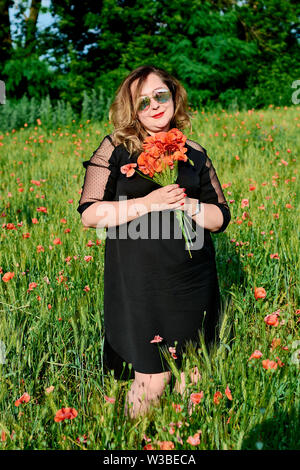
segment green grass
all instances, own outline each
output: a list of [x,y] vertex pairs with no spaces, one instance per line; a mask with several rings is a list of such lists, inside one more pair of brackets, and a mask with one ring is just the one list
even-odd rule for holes
[[[103,324],[103,265],[104,241],[98,244],[95,229],[84,229],[76,210],[84,175],[81,162],[88,159],[103,137],[112,130],[110,123],[73,122],[67,127],[50,132],[41,126],[20,129],[0,136],[1,172],[1,276],[14,271],[14,277],[7,282],[0,280],[0,337],[7,356],[0,366],[0,449],[144,449],[144,433],[156,449],[159,441],[172,441],[175,449],[299,449],[299,344],[299,294],[296,283],[299,270],[297,195],[298,172],[296,162],[300,147],[300,108],[295,106],[230,114],[225,111],[216,113],[194,112],[193,133],[187,135],[205,147],[215,167],[231,209],[232,221],[224,233],[212,235],[216,250],[223,316],[220,345],[213,348],[208,355],[203,347],[189,349],[184,361],[184,368],[187,373],[190,364],[197,364],[202,375],[201,383],[187,386],[189,393],[204,391],[204,396],[190,417],[187,408],[188,401],[167,387],[159,405],[154,407],[147,416],[131,422],[123,418],[124,398],[130,382],[114,380],[112,376],[103,374],[102,354]],[[58,423],[54,421],[55,414],[61,407],[74,407],[79,414],[75,419]],[[280,309],[279,326],[267,326],[263,317]],[[277,356],[284,363],[275,370],[265,370],[261,364],[264,359],[276,360]],[[186,440],[200,430],[200,444],[193,448]],[[264,287],[267,297],[255,300],[254,287]],[[31,400],[16,407],[15,401],[26,391]],[[247,360],[257,348],[263,353],[262,359]],[[221,391],[223,396],[217,406],[213,399],[215,391]],[[273,338],[281,338],[281,345],[270,350]],[[170,434],[170,422],[183,424]],[[224,394],[227,384],[232,392],[232,401]],[[171,403],[182,404],[182,411],[176,412]],[[106,401],[104,395],[116,398],[114,405]],[[249,206],[241,207],[242,199],[249,199]],[[54,385],[54,390],[48,395],[44,389]],[[47,207],[47,213],[36,211],[40,207]],[[38,284],[28,292],[30,282]],[[38,244],[45,250],[38,253]],[[83,258],[92,255],[89,263]],[[40,181],[40,187],[30,181]],[[59,237],[61,244],[53,243]],[[277,252],[279,258],[270,258]]]

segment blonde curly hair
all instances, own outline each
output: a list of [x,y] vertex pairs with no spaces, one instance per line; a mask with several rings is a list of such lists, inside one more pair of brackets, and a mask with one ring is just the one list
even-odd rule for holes
[[164,70],[151,65],[145,65],[134,69],[128,76],[124,78],[117,90],[115,98],[109,109],[109,119],[113,124],[115,129],[111,135],[112,141],[116,146],[122,143],[128,151],[131,156],[134,153],[140,153],[143,149],[142,144],[148,133],[138,118],[136,104],[133,100],[131,92],[131,84],[136,80],[138,80],[135,92],[135,96],[139,96],[143,84],[150,73],[154,73],[161,78],[161,79],[171,92],[174,104],[174,114],[170,123],[170,128],[175,127],[182,131],[186,128],[192,129],[191,118],[191,114],[188,110],[188,105],[187,92],[177,79]]

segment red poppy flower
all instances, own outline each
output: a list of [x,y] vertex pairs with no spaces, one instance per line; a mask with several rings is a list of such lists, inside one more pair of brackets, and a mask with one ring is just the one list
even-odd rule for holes
[[267,325],[274,326],[278,326],[279,322],[278,318],[278,314],[268,314],[264,319],[264,320]]
[[255,297],[256,300],[265,298],[266,296],[266,290],[262,287],[255,287],[254,293]]
[[29,289],[28,287],[27,292],[31,291],[35,288],[36,288],[38,284],[36,282],[33,282],[29,283]]
[[170,353],[174,359],[177,359],[176,350],[176,348],[174,347],[170,347],[168,348]]
[[69,419],[67,420],[71,420],[77,417],[78,413],[76,410],[76,409],[70,407],[64,408],[64,407],[57,411],[57,412],[54,418],[55,423],[56,422],[60,422]]
[[174,162],[178,160],[187,161],[188,157],[184,154],[188,151],[184,146],[186,141],[186,137],[182,132],[175,128],[174,128],[167,132],[161,132],[157,133],[153,136],[147,136],[143,144],[144,151],[140,154],[137,160],[138,166],[140,171],[145,174],[153,177],[155,173],[161,173],[168,165],[172,170],[174,167]]
[[14,272],[8,272],[4,274],[2,278],[2,279],[4,282],[8,282],[10,280],[14,277]]
[[40,207],[36,209],[38,210],[36,211],[40,212],[47,213],[47,208],[43,206]]
[[153,444],[148,444],[144,446],[143,449],[144,450],[155,450],[152,445]]
[[17,230],[17,229],[13,223],[7,223],[6,225],[6,229],[13,230]]
[[200,438],[201,430],[199,434],[199,432],[194,434],[194,436],[189,436],[187,440],[187,442],[191,445],[195,446],[200,444]]
[[158,335],[157,335],[153,337],[155,338],[149,342],[151,343],[158,343],[162,341],[164,339]]
[[204,395],[204,392],[202,391],[198,393],[192,393],[190,396],[190,398],[191,402],[195,404],[199,404]]
[[255,350],[249,358],[248,360],[255,359],[259,359],[262,355],[261,351],[257,350]]
[[231,391],[228,386],[228,384],[225,391],[225,394],[229,400],[232,400],[232,396]]
[[129,164],[122,165],[120,169],[122,171],[120,172],[126,175],[126,177],[131,177],[135,172],[134,168],[138,165],[135,163],[129,163]]
[[17,408],[20,404],[24,403],[28,403],[30,400],[30,396],[26,391],[20,398],[15,401],[15,405]]
[[218,405],[220,402],[220,400],[223,396],[221,392],[219,391],[217,391],[214,395],[213,400],[216,405]]
[[105,394],[104,397],[105,401],[106,401],[113,404],[114,402],[115,404],[115,398],[106,396]]
[[171,441],[158,441],[159,446],[160,450],[173,450],[174,448],[174,443]]
[[277,369],[277,363],[274,361],[267,359],[262,361],[263,368],[268,369],[266,370],[271,369],[277,370],[275,369]]

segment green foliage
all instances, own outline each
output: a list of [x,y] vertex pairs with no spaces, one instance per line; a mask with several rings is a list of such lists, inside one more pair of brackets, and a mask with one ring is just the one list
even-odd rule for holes
[[29,99],[25,94],[19,101],[15,102],[7,100],[6,104],[0,107],[0,128],[2,132],[13,129],[16,129],[24,126],[24,124],[31,125],[37,125],[37,119],[40,119],[48,129],[54,126],[65,125],[71,122],[76,116],[73,111],[70,104],[62,101],[57,101],[56,104],[51,103],[49,96],[39,101],[35,98]]
[[104,91],[101,87],[98,93],[94,88],[90,94],[85,91],[83,92],[83,96],[81,118],[85,121],[87,120],[100,121],[108,116],[109,107],[111,103],[105,97]]
[[51,100],[49,95],[39,101],[34,97],[30,99],[25,94],[20,100],[16,101],[7,100],[5,105],[0,107],[0,132],[4,132],[23,127],[25,123],[28,125],[36,125],[39,118],[45,127],[51,129],[54,127],[71,124],[73,120],[80,118],[84,121],[90,120],[99,122],[103,119],[108,119],[108,112],[111,102],[106,96],[102,88],[98,88],[97,90],[93,89],[88,93],[84,90],[83,95],[82,106],[79,112],[74,109],[69,102],[61,100]]
[[27,96],[38,98],[45,96],[50,92],[53,96],[56,88],[55,74],[50,69],[49,65],[45,61],[40,59],[36,54],[24,57],[21,50],[17,50],[12,56],[4,65],[2,72],[2,76],[5,80],[8,98],[21,98],[26,90]]
[[[49,11],[56,19],[55,24],[41,31],[24,19],[27,2],[18,2],[17,32],[13,46],[8,47],[7,27],[2,32],[6,56],[0,78],[6,82],[7,96],[10,100],[20,99],[25,92],[28,97],[44,98],[49,94],[51,99],[68,102],[79,116],[83,106],[85,117],[89,95],[89,105],[97,99],[101,102],[101,109],[88,112],[99,120],[105,113],[122,79],[133,69],[144,64],[151,64],[164,68],[178,78],[186,88],[192,106],[220,107],[245,109],[263,107],[270,104],[281,106],[291,104],[291,83],[300,77],[299,50],[299,2],[292,0],[225,1],[221,0],[159,0],[103,0],[99,3],[86,0],[58,0],[49,3]],[[3,24],[7,21],[3,12]],[[95,90],[96,98],[91,97]]]

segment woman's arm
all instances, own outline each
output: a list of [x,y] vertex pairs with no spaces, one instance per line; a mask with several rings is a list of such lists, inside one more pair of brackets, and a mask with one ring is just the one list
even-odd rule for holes
[[211,160],[208,156],[206,150],[196,142],[188,140],[189,145],[202,154],[203,163],[199,175],[199,184],[200,190],[198,199],[187,197],[186,205],[182,208],[190,215],[196,213],[197,203],[201,202],[201,211],[191,218],[201,226],[215,233],[224,232],[231,219],[231,214],[220,183],[214,167]]
[[89,161],[82,162],[86,170],[81,196],[77,210],[81,215],[81,220],[84,226],[97,228],[115,226],[126,222],[146,213],[146,206],[142,205],[138,207],[139,199],[114,201],[116,189],[116,183],[120,170],[117,161],[116,148],[111,139],[110,135],[106,135],[99,146],[95,151]]
[[87,207],[82,214],[82,222],[85,227],[98,228],[117,226],[130,221],[147,213],[148,212],[148,208],[144,201],[144,197],[136,198],[127,200],[113,201],[102,201],[96,202]]
[[[221,229],[224,222],[224,218],[223,214],[221,210],[218,206],[214,204],[210,204],[201,202],[200,211],[195,215],[191,218],[199,225],[212,232],[217,232]],[[186,205],[186,210],[188,215],[195,214],[199,200],[194,198],[187,198]]]

